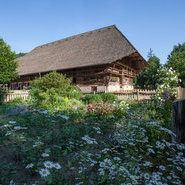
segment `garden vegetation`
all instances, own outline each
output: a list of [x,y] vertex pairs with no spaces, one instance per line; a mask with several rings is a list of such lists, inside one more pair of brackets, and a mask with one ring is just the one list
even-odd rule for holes
[[[113,94],[89,95],[83,96],[75,86],[71,85],[71,80],[55,72],[49,74],[32,82],[31,98],[29,107],[26,110],[15,116],[9,114],[15,110],[7,105],[0,106],[0,112],[1,116],[0,121],[0,184],[54,184],[58,185],[103,184],[127,185],[132,184],[161,184],[165,185],[178,184],[185,184],[185,145],[174,142],[175,135],[171,129],[171,104],[175,97],[175,91],[172,87],[179,83],[178,74],[172,69],[166,69],[160,68],[158,72],[163,74],[163,85],[157,85],[157,95],[149,102],[118,101]],[[15,100],[19,103],[21,100]]]

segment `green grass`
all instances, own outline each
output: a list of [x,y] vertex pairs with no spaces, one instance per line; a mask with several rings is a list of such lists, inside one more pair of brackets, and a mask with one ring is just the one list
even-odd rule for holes
[[1,105],[0,106],[0,115],[5,115],[9,113],[11,111],[12,107],[11,106]]

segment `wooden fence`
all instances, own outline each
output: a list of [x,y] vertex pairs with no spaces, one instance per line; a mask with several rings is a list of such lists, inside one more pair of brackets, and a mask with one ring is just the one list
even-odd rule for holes
[[[128,99],[141,101],[144,100],[150,100],[152,96],[156,94],[156,91],[154,90],[146,90],[138,89],[135,89],[131,90],[126,90],[119,92],[113,92],[118,98],[120,100]],[[0,95],[0,101],[7,102],[14,100],[16,98],[20,97],[26,100],[29,98],[29,91],[23,90],[16,90],[12,91],[9,91],[6,95],[6,93]],[[176,99],[178,99],[185,98],[185,88],[177,87],[177,92]]]
[[179,87],[177,87],[177,92],[176,90],[177,94],[176,95],[176,99],[180,99],[185,98],[185,88]]
[[14,100],[15,99],[20,97],[21,98],[24,100],[27,100],[29,97],[29,92],[24,90],[15,90],[11,91],[7,92],[9,93],[4,93],[0,94],[0,102],[9,102]]
[[[113,93],[119,97],[117,98],[121,100],[128,99],[136,100],[140,101],[145,100],[150,100],[152,96],[156,94],[156,90],[146,90],[138,89],[135,89],[131,90],[127,90],[119,92],[115,92]],[[176,99],[180,99],[185,98],[185,88],[179,87],[177,87],[176,90]]]
[[132,90],[125,90],[120,92],[116,92],[112,93],[115,94],[118,98],[119,100],[123,100],[128,99],[141,101],[144,100],[150,100],[152,96],[156,94],[156,91],[154,90],[146,90],[138,89],[134,89]]

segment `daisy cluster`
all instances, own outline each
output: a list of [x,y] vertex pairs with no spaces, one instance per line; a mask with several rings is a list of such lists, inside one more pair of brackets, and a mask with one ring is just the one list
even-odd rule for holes
[[[109,137],[109,142],[114,143],[114,146],[105,144],[107,147],[101,148],[101,144],[104,142],[98,140],[99,145],[96,147],[100,147],[101,149],[99,154],[97,155],[90,153],[87,152],[87,155],[81,155],[81,158],[78,163],[81,166],[77,169],[79,174],[84,174],[91,168],[97,171],[98,177],[101,183],[104,182],[110,182],[113,184],[149,184],[151,185],[156,184],[160,185],[183,184],[181,177],[181,175],[185,170],[185,153],[184,155],[185,145],[183,144],[178,144],[165,139],[163,132],[170,137],[174,135],[170,130],[163,127],[161,127],[161,123],[152,120],[146,119],[142,113],[135,112],[133,113],[129,113],[129,118],[126,125],[120,122],[119,125]],[[147,133],[152,130],[155,133],[161,133],[161,137],[153,140],[151,135]],[[91,140],[91,138],[86,135],[82,139],[86,141]],[[96,150],[96,154],[99,152]]]
[[101,167],[97,170],[99,171],[99,175],[105,175],[105,170],[106,172],[106,174],[107,172],[110,178],[114,178],[115,176],[116,174],[117,176],[117,167],[118,169],[117,165],[114,164],[116,160],[117,163],[119,163],[121,159],[118,157],[114,157],[112,162],[111,159],[107,158],[103,160],[105,161],[99,163],[99,167]]
[[46,168],[42,168],[39,172],[39,173],[42,177],[46,177],[46,176],[50,175],[50,170],[53,168],[57,169],[61,169],[61,165],[58,163],[54,163],[50,161],[46,161],[43,163],[45,167]]
[[52,112],[50,110],[46,110],[42,108],[38,109],[34,109],[31,111],[36,112],[37,112],[41,114],[47,114]]
[[0,125],[0,129],[5,130],[6,131],[5,136],[7,136],[11,135],[16,131],[23,130],[24,129],[28,129],[25,127],[23,127],[16,125],[18,123],[15,121],[9,121],[8,123],[1,126]]
[[[39,172],[39,175],[40,173],[41,177],[45,177],[51,174],[50,170],[55,169],[59,170],[60,168],[61,170],[61,165],[58,163],[54,163],[50,161],[45,161],[43,162],[44,168],[41,168]],[[34,167],[34,164],[33,163],[30,163],[24,168],[28,168],[29,169]],[[45,153],[44,153],[40,155],[44,158],[49,157],[49,154]]]
[[86,134],[83,138],[82,136],[82,140],[83,140],[88,144],[98,144],[96,140],[97,139],[92,138],[87,135]]

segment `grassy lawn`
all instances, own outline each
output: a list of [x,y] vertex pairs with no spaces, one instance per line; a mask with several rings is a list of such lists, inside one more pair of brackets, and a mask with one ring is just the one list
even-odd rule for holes
[[[13,182],[16,184],[40,184],[66,184],[70,185],[75,184],[120,184],[185,184],[185,178],[184,170],[185,164],[185,157],[184,153],[185,147],[183,144],[176,144],[171,141],[172,132],[164,126],[166,120],[158,119],[150,110],[150,103],[145,104],[123,105],[116,108],[115,114],[100,114],[94,111],[94,108],[98,109],[99,103],[96,107],[91,105],[85,108],[73,109],[61,112],[52,112],[40,109],[31,109],[27,112],[21,115],[4,117],[0,122],[0,183],[4,185]],[[4,106],[0,106],[0,115],[6,115],[10,112],[10,107]]]

